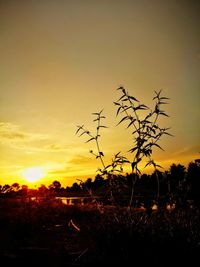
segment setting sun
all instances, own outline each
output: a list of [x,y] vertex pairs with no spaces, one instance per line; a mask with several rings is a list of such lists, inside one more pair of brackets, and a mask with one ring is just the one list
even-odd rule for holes
[[25,169],[22,174],[25,179],[29,182],[33,182],[37,181],[41,178],[44,177],[45,173],[43,169],[40,167],[34,167],[26,169]]

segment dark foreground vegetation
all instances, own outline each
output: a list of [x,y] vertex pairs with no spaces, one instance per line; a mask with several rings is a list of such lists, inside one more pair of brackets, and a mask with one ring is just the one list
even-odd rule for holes
[[69,206],[62,204],[61,200],[47,199],[39,203],[34,201],[21,203],[14,202],[8,202],[8,200],[1,200],[0,205],[0,253],[2,266],[53,266],[57,267],[64,266],[165,266],[174,266],[175,262],[179,266],[194,266],[194,262],[199,262],[200,244],[200,212],[196,207],[178,208],[167,210],[155,210],[151,214],[147,214],[145,210],[141,211],[131,211],[126,208],[121,208],[106,206],[87,205],[81,206]]

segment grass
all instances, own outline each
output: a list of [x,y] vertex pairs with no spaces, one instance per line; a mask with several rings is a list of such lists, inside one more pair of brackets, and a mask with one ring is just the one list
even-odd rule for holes
[[200,251],[200,217],[199,210],[188,208],[170,211],[154,212],[149,216],[145,212],[130,212],[125,209],[109,208],[103,208],[102,211],[93,206],[67,206],[58,201],[52,200],[48,200],[41,203],[13,203],[6,204],[6,202],[0,204],[0,250],[1,260],[6,263],[4,266],[9,266],[17,263],[23,266],[33,266],[39,263],[46,266],[53,266],[57,267],[64,266],[133,266],[136,264],[142,266],[150,265],[157,266],[167,266],[172,265],[178,262],[179,266],[186,264],[190,266],[198,259],[197,256]]

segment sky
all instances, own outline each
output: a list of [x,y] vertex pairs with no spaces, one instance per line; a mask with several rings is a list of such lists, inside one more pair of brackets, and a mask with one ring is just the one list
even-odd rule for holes
[[89,153],[90,149],[96,150],[93,142],[85,143],[86,138],[75,135],[78,125],[84,124],[87,129],[95,131],[94,117],[92,113],[102,110],[106,118],[104,122],[108,128],[102,129],[100,142],[101,148],[105,155],[105,161],[109,163],[115,154],[120,152],[128,157],[133,157],[127,152],[132,146],[132,136],[125,126],[116,126],[119,120],[116,116],[116,108],[113,103],[119,96],[117,89],[121,84],[132,95],[143,103],[151,106],[155,90],[162,90],[163,94],[171,99],[165,107],[166,113],[170,115],[161,122],[167,127],[171,127],[170,131],[175,137],[165,137],[159,142],[165,151],[154,149],[153,158],[166,169],[173,163],[188,165],[188,163],[200,157],[200,126],[199,122],[200,108],[200,5],[199,1],[169,0],[131,0],[64,0],[0,0],[0,168],[0,185],[17,183],[28,184],[23,172],[30,168],[40,167],[46,174],[36,183],[49,185],[55,180],[59,180],[63,186],[70,186],[79,179],[93,178],[101,164]]

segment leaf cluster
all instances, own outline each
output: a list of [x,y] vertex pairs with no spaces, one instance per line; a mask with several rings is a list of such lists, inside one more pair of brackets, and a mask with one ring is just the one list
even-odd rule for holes
[[93,113],[91,114],[95,116],[95,119],[92,121],[96,123],[96,130],[95,134],[92,133],[83,126],[85,125],[77,126],[77,128],[78,128],[76,132],[77,135],[79,132],[79,137],[85,135],[89,138],[86,141],[86,143],[93,141],[95,141],[96,145],[96,152],[95,152],[92,150],[90,150],[90,153],[94,155],[97,158],[95,159],[100,159],[100,160],[102,164],[104,169],[106,167],[103,159],[104,155],[104,154],[100,149],[99,141],[100,135],[100,129],[105,128],[107,128],[108,127],[102,124],[102,120],[106,118],[106,117],[102,115],[103,110],[102,110],[99,112]]
[[162,150],[164,149],[158,144],[160,140],[163,135],[172,135],[168,132],[169,128],[161,128],[158,124],[158,117],[163,116],[169,117],[166,113],[162,108],[163,105],[168,104],[167,100],[170,98],[161,95],[162,91],[155,91],[155,95],[152,100],[155,101],[154,107],[155,108],[151,109],[144,104],[141,104],[139,100],[129,94],[122,85],[116,90],[120,91],[121,95],[119,99],[113,103],[117,106],[116,116],[123,116],[120,120],[117,125],[124,123],[127,123],[127,128],[132,128],[133,145],[130,149],[129,152],[134,154],[133,160],[131,161],[132,171],[136,171],[136,173],[140,173],[138,165],[144,157],[148,157],[148,162],[145,166],[152,165],[155,167],[161,167],[154,162],[151,157],[153,152],[153,148],[156,147]]
[[[162,90],[158,91],[154,91],[155,94],[153,98],[154,104],[153,110],[146,105],[143,104],[136,98],[130,95],[126,89],[122,85],[117,89],[121,95],[113,104],[117,107],[116,116],[122,116],[117,124],[118,125],[126,122],[128,128],[132,129],[131,133],[133,142],[131,147],[128,152],[134,155],[133,156],[132,160],[129,160],[118,152],[107,166],[104,161],[104,154],[100,148],[100,144],[99,140],[100,136],[100,130],[103,128],[108,128],[102,122],[105,117],[102,110],[93,114],[96,118],[92,121],[96,123],[96,131],[94,135],[82,125],[78,127],[76,134],[79,133],[79,137],[85,135],[88,137],[86,143],[93,141],[96,143],[96,151],[90,150],[90,153],[100,160],[102,165],[98,170],[102,176],[110,177],[111,185],[113,185],[114,178],[116,173],[122,173],[123,171],[124,164],[130,164],[132,169],[132,173],[135,173],[135,177],[139,178],[141,173],[140,170],[139,165],[145,157],[148,159],[146,166],[152,165],[157,173],[157,168],[162,168],[162,166],[158,165],[152,158],[153,149],[156,147],[163,150],[159,143],[163,135],[173,136],[168,132],[169,128],[161,128],[158,123],[158,119],[162,116],[169,117],[162,108],[162,107],[168,103],[169,98],[162,96]],[[137,179],[133,181],[130,203],[131,206],[135,184]],[[158,180],[158,197],[159,195],[159,178]]]

